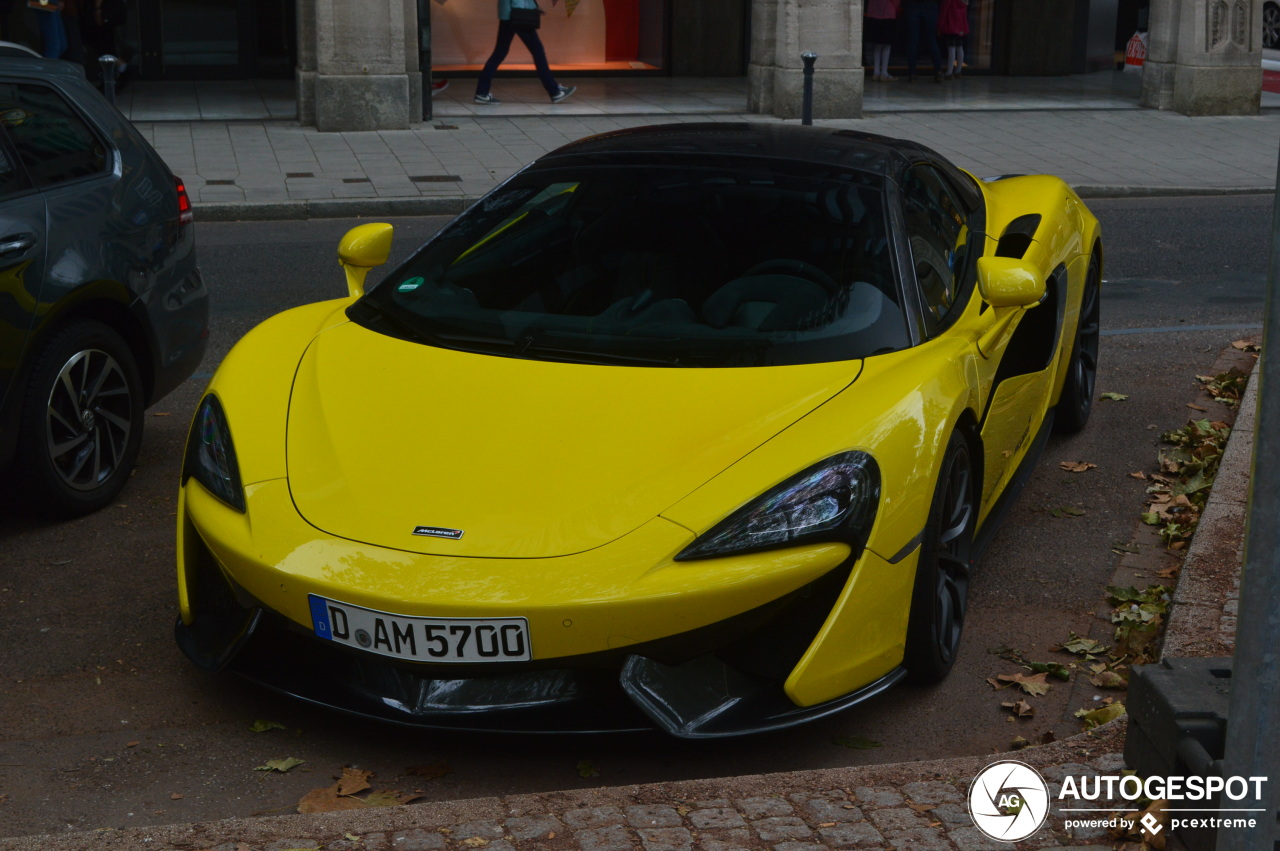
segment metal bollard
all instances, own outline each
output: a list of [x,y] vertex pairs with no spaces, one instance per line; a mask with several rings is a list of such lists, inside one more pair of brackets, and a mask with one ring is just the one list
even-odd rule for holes
[[116,102],[116,91],[115,87],[117,74],[117,58],[113,55],[107,54],[99,57],[102,73],[102,90],[107,102],[114,106]]
[[818,55],[808,51],[801,56],[804,64],[803,82],[802,124],[808,126],[813,124],[813,88],[814,66]]

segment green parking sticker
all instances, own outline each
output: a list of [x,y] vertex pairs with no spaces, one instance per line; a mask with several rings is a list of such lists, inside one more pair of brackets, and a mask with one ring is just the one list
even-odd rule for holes
[[424,277],[414,277],[402,282],[398,287],[398,291],[403,292],[412,292],[421,286],[424,282]]

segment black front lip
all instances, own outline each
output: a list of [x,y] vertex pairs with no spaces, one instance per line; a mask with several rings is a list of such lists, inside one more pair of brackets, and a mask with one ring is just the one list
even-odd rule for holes
[[619,650],[530,663],[454,665],[405,662],[322,640],[266,607],[231,582],[204,547],[187,566],[194,569],[192,624],[175,624],[178,646],[198,665],[213,672],[226,668],[279,693],[362,717],[413,727],[490,732],[593,733],[660,729],[680,738],[713,738],[782,729],[822,717],[877,695],[904,676],[901,668],[856,691],[818,706],[798,707],[786,697],[782,684],[813,640],[846,582],[855,558],[803,588],[760,607],[699,629]]

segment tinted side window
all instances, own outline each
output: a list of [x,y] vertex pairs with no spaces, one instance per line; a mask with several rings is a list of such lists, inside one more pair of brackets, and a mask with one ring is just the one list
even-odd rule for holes
[[912,254],[916,280],[921,290],[927,314],[926,321],[931,331],[937,329],[954,305],[961,290],[966,267],[969,232],[964,208],[937,170],[927,165],[915,165],[906,172],[902,184],[906,228]]
[[107,149],[97,135],[62,96],[50,87],[35,84],[0,82],[0,120],[35,184],[44,187],[105,172],[108,165]]

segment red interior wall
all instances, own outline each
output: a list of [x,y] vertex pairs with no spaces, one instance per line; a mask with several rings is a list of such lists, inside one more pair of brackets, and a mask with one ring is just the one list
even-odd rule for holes
[[606,34],[605,55],[606,61],[631,61],[637,59],[639,36],[639,0],[603,0],[606,14]]

